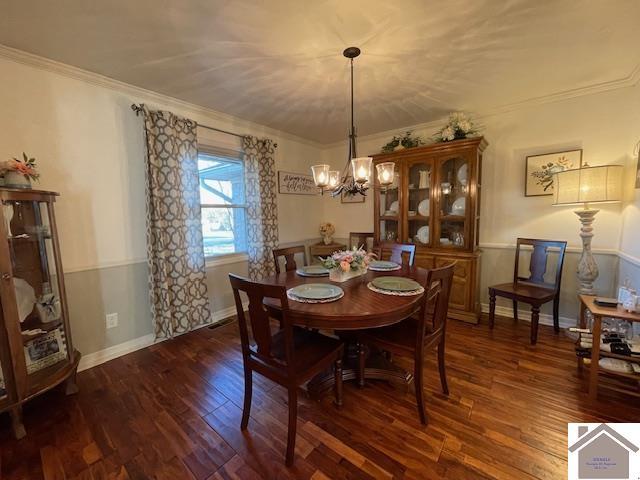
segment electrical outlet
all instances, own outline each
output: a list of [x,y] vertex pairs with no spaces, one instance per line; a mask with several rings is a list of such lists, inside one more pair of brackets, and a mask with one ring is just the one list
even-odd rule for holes
[[118,326],[118,313],[111,313],[106,315],[106,329],[109,329],[114,328]]

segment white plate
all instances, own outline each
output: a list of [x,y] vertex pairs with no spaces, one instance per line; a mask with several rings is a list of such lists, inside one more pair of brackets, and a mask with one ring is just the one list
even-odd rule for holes
[[416,235],[418,239],[421,243],[426,244],[429,242],[429,226],[421,226],[423,227],[419,228]]
[[466,201],[466,197],[458,197],[453,203],[451,209],[451,214],[454,215],[459,215],[461,216],[465,214]]
[[441,237],[440,240],[440,244],[443,245],[447,245],[451,244],[451,240],[450,239],[445,237]]
[[461,167],[460,166],[457,172],[457,178],[461,184],[466,185],[467,183],[468,166],[465,162]]
[[429,199],[425,199],[420,202],[418,206],[418,213],[422,216],[429,216],[429,209],[430,203]]
[[337,297],[344,293],[340,287],[331,284],[317,283],[310,283],[308,284],[303,284],[289,289],[290,293],[297,297],[305,299],[328,299]]
[[389,211],[392,212],[397,213],[399,209],[399,206],[398,201],[393,201],[395,202],[392,202],[389,208]]

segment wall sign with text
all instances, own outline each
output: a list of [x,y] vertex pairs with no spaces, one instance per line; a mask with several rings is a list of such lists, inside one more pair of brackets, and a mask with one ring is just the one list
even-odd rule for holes
[[312,175],[282,171],[278,171],[278,193],[283,194],[314,195],[320,193],[319,189],[315,186]]

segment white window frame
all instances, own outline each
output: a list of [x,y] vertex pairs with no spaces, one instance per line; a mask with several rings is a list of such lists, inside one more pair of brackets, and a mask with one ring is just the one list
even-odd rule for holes
[[[205,265],[207,268],[230,264],[240,263],[248,261],[248,254],[245,250],[240,252],[226,253],[210,255],[205,256]],[[208,145],[198,145],[198,156],[202,155],[204,156],[208,155],[227,159],[230,161],[236,161],[244,166],[243,152],[216,147]],[[246,222],[247,206],[246,202],[242,204],[208,204],[200,202],[201,209],[208,208],[242,208],[245,212],[245,222],[244,226],[246,231]],[[245,180],[245,201],[246,199],[246,181],[243,173],[243,180]]]

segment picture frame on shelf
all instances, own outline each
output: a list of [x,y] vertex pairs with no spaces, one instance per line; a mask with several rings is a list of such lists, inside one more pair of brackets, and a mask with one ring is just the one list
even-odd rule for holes
[[525,167],[525,197],[544,196],[549,196],[553,195],[553,174],[559,171],[582,168],[582,149],[573,149],[556,152],[526,156]]

